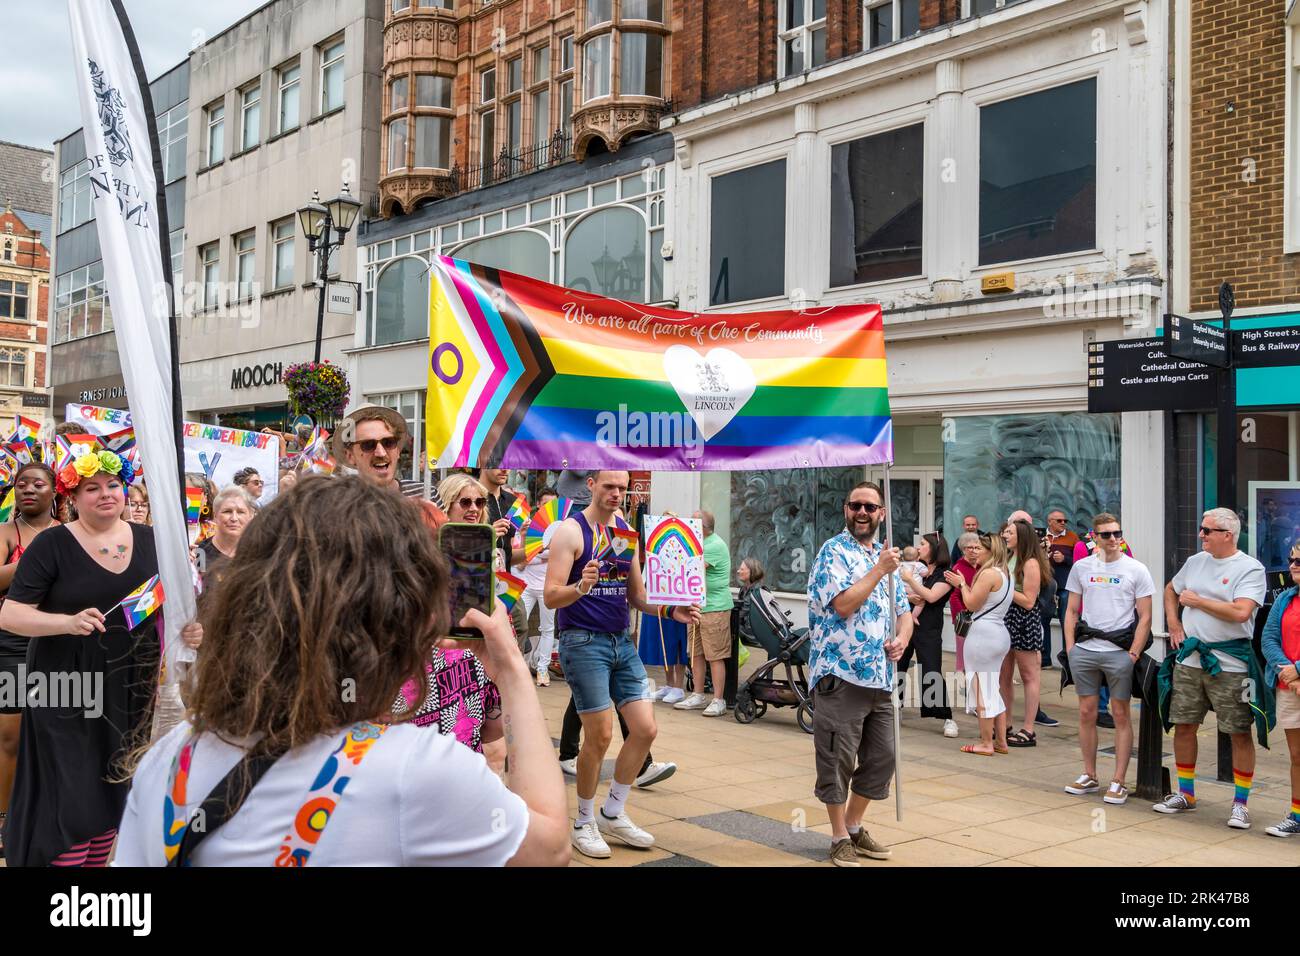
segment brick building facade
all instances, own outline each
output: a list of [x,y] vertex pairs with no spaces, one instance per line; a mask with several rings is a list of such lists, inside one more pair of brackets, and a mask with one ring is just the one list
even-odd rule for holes
[[53,154],[48,151],[6,143],[0,144],[0,163],[5,167],[0,176],[0,417],[19,413],[38,419],[47,417],[48,398],[41,394],[47,386],[47,338],[51,264],[49,246],[54,195],[51,175]]

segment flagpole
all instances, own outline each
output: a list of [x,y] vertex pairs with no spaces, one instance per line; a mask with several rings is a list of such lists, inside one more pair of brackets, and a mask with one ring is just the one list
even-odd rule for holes
[[[895,680],[891,688],[891,698],[893,705],[893,723],[895,770],[894,774],[896,814],[896,821],[901,822],[903,818],[901,795],[901,710],[897,692],[897,669],[895,669]],[[883,501],[886,527],[885,546],[890,547],[894,546],[892,523],[892,513],[890,497],[890,468],[893,462],[884,462],[884,472]],[[888,617],[890,625],[890,643],[897,641],[897,617],[894,606],[896,583],[896,571],[891,571],[888,576]]]
[[179,482],[178,492],[184,507],[185,481],[183,434],[183,405],[179,372],[179,347],[171,264],[170,233],[167,211],[165,179],[157,127],[150,86],[136,39],[122,0],[111,0],[136,76],[145,116],[156,186],[154,200],[158,221],[159,251],[164,279],[167,285],[168,320],[171,357],[173,436],[176,451]]

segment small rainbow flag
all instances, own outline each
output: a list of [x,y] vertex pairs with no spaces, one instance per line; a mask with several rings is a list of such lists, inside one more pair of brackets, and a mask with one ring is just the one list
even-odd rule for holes
[[538,507],[532,514],[529,525],[524,534],[525,561],[531,561],[543,548],[547,542],[546,531],[552,525],[568,517],[573,508],[573,503],[571,499],[561,497],[553,499]]
[[610,534],[611,529],[607,526],[597,525],[592,528],[592,553],[595,559],[601,561],[612,560],[613,554],[613,549]]
[[204,496],[202,488],[186,486],[186,519],[188,524],[197,524],[201,519]]
[[526,586],[522,579],[505,572],[496,572],[495,577],[497,584],[497,599],[503,603],[508,611],[512,611],[514,606],[522,595]]
[[119,604],[125,616],[129,629],[133,630],[164,603],[164,594],[161,580],[158,575],[154,575],[140,586],[128,594]]
[[615,526],[607,529],[610,534],[609,551],[608,555],[602,556],[602,560],[623,561],[630,561],[636,554],[640,538],[636,531]]
[[524,522],[530,520],[530,510],[526,498],[522,495],[517,495],[516,499],[507,512],[505,516],[509,519],[513,528],[517,531],[521,528]]
[[315,426],[299,459],[298,467],[301,472],[329,475],[333,474],[337,469],[337,463],[329,454],[328,440],[330,433],[319,426]]
[[6,440],[11,443],[20,442],[25,444],[30,448],[34,448],[38,441],[38,436],[42,426],[40,422],[20,415],[15,415],[12,428]]
[[3,500],[0,504],[0,523],[8,522],[13,516],[15,501],[15,491],[11,487],[4,496]]
[[497,466],[511,468],[737,470],[858,466],[893,460],[882,312],[877,304],[855,304],[808,310],[700,314],[623,302],[444,256],[433,258],[426,426],[428,457],[433,467]]
[[686,557],[700,557],[703,553],[698,533],[688,522],[674,516],[665,516],[661,518],[647,518],[647,522],[652,529],[645,548],[649,554],[662,555],[673,541],[681,545]]

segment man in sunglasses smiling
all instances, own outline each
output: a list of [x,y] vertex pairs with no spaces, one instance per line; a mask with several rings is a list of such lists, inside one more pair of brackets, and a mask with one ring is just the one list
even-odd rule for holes
[[[335,459],[350,466],[363,478],[395,494],[401,494],[402,488],[397,473],[399,459],[409,440],[405,419],[395,410],[380,406],[366,405],[353,410],[339,424],[331,440],[331,450]],[[447,520],[445,513],[435,503],[420,500],[421,514],[427,526],[434,530]]]
[[[871,838],[861,822],[870,801],[887,799],[896,759],[893,734],[895,665],[912,637],[911,605],[897,571],[901,558],[899,549],[875,540],[885,516],[880,487],[865,481],[852,488],[844,507],[845,530],[822,545],[810,573],[808,589],[810,634],[809,685],[814,691],[815,796],[826,806],[832,828],[831,862],[837,866],[859,867],[858,856],[888,860],[891,850]],[[896,639],[891,641],[890,614],[896,621]]]
[[1167,726],[1173,724],[1178,789],[1152,808],[1168,814],[1192,811],[1197,807],[1194,784],[1199,728],[1207,712],[1213,708],[1219,730],[1230,735],[1236,789],[1228,827],[1247,829],[1252,825],[1246,805],[1255,771],[1255,749],[1251,736],[1252,724],[1266,746],[1268,729],[1273,723],[1274,696],[1267,692],[1263,671],[1253,648],[1254,617],[1266,598],[1266,573],[1261,563],[1236,548],[1241,523],[1235,512],[1221,507],[1204,513],[1199,530],[1202,552],[1192,556],[1165,589],[1164,599],[1171,652],[1163,660],[1159,679],[1161,712]]

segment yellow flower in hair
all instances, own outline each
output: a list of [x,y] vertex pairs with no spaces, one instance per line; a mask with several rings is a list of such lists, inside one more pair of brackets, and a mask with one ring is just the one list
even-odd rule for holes
[[97,473],[101,467],[101,462],[99,456],[94,453],[87,453],[76,458],[74,462],[75,469],[80,476],[85,477],[89,477]]

